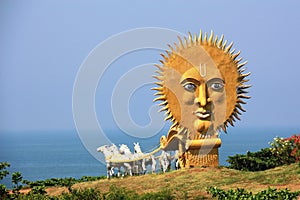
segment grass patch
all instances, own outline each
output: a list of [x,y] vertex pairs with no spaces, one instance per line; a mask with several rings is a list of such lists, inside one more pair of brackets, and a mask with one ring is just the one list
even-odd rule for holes
[[113,184],[117,187],[125,187],[126,189],[133,190],[139,194],[154,192],[158,192],[162,188],[172,191],[176,199],[183,199],[186,197],[189,199],[198,198],[197,195],[201,198],[211,198],[211,195],[207,194],[207,188],[214,186],[220,187],[222,189],[243,188],[251,192],[257,192],[268,189],[268,186],[280,189],[288,188],[292,191],[300,190],[300,185],[299,168],[298,164],[291,164],[264,171],[254,172],[248,172],[219,167],[217,168],[201,168],[183,169],[178,171],[174,171],[164,174],[151,174],[143,176],[129,177],[122,179],[101,180],[87,183],[79,183],[72,186],[75,188],[93,188],[105,192],[109,191],[109,189]]

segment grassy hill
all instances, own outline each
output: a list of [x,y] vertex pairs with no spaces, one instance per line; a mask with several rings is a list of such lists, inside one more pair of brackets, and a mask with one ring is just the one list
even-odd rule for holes
[[[298,164],[291,164],[264,171],[256,172],[248,172],[229,169],[224,167],[212,168],[202,168],[182,169],[177,171],[173,171],[163,174],[148,174],[141,176],[137,176],[121,178],[114,178],[110,180],[102,180],[91,182],[78,183],[73,186],[74,189],[80,189],[93,188],[102,192],[107,192],[112,185],[125,188],[129,190],[132,190],[140,194],[150,192],[168,191],[175,195],[177,199],[182,199],[186,197],[189,199],[196,199],[201,196],[211,198],[211,194],[207,194],[207,188],[211,186],[216,186],[223,189],[230,189],[243,188],[254,193],[271,188],[283,189],[287,188],[292,191],[300,191],[300,169]],[[47,190],[51,194],[56,194],[63,188]]]

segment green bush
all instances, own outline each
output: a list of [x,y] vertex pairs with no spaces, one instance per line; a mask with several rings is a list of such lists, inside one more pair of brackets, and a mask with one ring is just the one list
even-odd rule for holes
[[35,186],[31,189],[30,194],[47,194],[46,189],[45,191],[45,186]]
[[3,199],[8,195],[8,192],[6,186],[2,184],[0,184],[0,199],[4,198]]
[[291,200],[296,199],[300,195],[300,191],[295,192],[291,192],[287,189],[282,190],[272,189],[270,187],[266,190],[264,190],[255,194],[251,192],[249,192],[242,188],[238,188],[234,190],[231,189],[227,191],[220,189],[216,187],[211,187],[207,189],[208,193],[212,195],[212,197],[216,197],[220,200],[226,199],[239,200],[255,200],[270,199]]
[[108,200],[126,200],[137,199],[138,197],[137,193],[136,193],[133,191],[123,188],[119,187],[119,188],[114,185],[112,185],[109,190],[109,192],[108,192],[103,195],[103,199]]
[[159,200],[171,200],[175,199],[175,196],[173,195],[171,190],[162,190],[158,192],[147,193],[140,195],[139,198],[141,200],[154,200],[152,199]]
[[10,165],[8,162],[1,162],[0,165],[0,180],[1,180],[9,174],[9,173],[6,169],[6,168],[11,166]]
[[117,188],[116,186],[112,185],[110,188],[109,192],[108,192],[102,195],[103,199],[108,200],[153,200],[151,199],[160,200],[171,200],[175,199],[175,196],[173,195],[171,190],[165,189],[162,190],[157,192],[153,192],[149,193],[141,194],[140,195],[133,191],[123,188]]
[[65,186],[67,187],[72,185],[76,183],[82,182],[93,181],[102,179],[106,179],[106,177],[104,176],[83,176],[83,177],[79,179],[71,178],[73,177],[59,178],[53,178],[44,180],[34,181],[32,182],[27,180],[23,180],[22,182],[32,188],[36,186],[43,186],[47,187],[52,186]]
[[78,190],[76,189],[71,191],[73,192],[69,193],[64,193],[57,198],[60,200],[103,200],[102,196],[101,195],[100,191],[95,190],[95,189],[90,188],[88,189],[82,190]]
[[21,193],[19,192],[22,188],[23,187],[21,183],[23,178],[21,172],[14,172],[12,175],[13,191],[12,189],[13,194],[12,197],[15,197],[19,195]]
[[[0,162],[0,180],[1,180],[9,174],[9,172],[5,169],[8,167],[10,167],[10,164],[6,162]],[[6,197],[8,194],[6,186],[2,184],[0,184],[0,199],[2,198],[6,198]]]
[[295,163],[298,159],[297,158],[299,150],[299,140],[295,140],[299,137],[293,136],[290,138],[285,139],[276,137],[271,144],[271,148],[264,148],[259,151],[255,152],[247,152],[247,154],[237,154],[234,156],[229,156],[227,161],[230,165],[229,164],[229,168],[240,170],[251,171],[260,171],[280,166],[287,164]]
[[234,156],[229,156],[227,162],[230,163],[229,168],[240,170],[251,171],[260,171],[272,168],[279,166],[283,164],[279,157],[275,157],[271,150],[268,148],[264,148],[257,152],[249,152],[248,151],[246,155],[240,154],[238,154]]
[[59,198],[54,196],[53,197],[51,196],[40,194],[34,194],[30,193],[32,194],[20,195],[18,197],[14,198],[10,198],[8,199],[23,200],[59,200]]

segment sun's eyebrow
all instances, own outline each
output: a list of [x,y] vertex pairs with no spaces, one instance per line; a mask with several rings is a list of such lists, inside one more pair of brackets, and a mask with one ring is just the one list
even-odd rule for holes
[[224,84],[225,84],[225,81],[223,79],[219,78],[213,78],[209,80],[208,79],[207,83],[220,82]]
[[195,84],[195,85],[199,85],[200,83],[200,81],[193,78],[188,78],[184,79],[179,83],[184,84],[187,82],[191,82]]

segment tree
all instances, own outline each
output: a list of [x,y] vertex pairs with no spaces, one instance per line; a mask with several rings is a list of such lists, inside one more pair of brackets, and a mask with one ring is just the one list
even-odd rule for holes
[[[8,167],[10,167],[10,164],[6,162],[1,162],[0,165],[0,180],[1,180],[9,174],[9,172],[5,169]],[[0,185],[0,198],[4,198],[6,197],[8,193],[7,194],[7,189],[5,185],[1,184]]]
[[9,174],[10,173],[6,170],[4,170],[8,167],[10,167],[10,164],[6,162],[1,162],[0,165],[0,180],[4,179],[3,178]]
[[22,185],[19,185],[22,181],[23,178],[21,172],[14,172],[12,175],[12,183],[14,184],[13,187],[13,193],[15,194],[19,194],[19,192],[22,187]]

